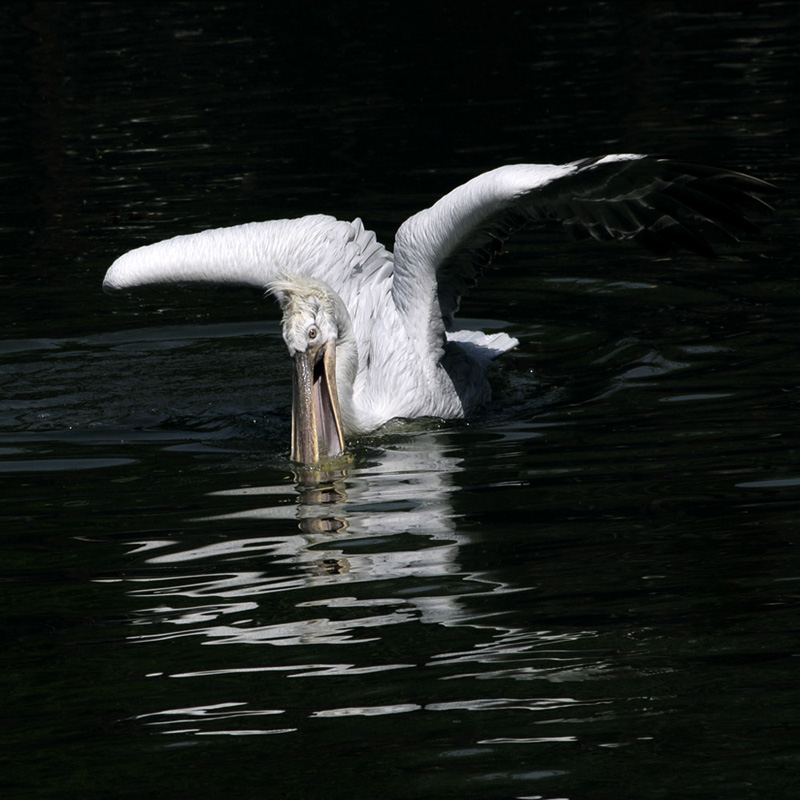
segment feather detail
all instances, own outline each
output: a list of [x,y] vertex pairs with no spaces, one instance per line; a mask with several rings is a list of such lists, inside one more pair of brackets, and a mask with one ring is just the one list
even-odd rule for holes
[[404,222],[397,231],[394,256],[356,219],[348,223],[323,215],[255,223],[185,235],[133,250],[116,260],[105,275],[104,288],[111,291],[158,283],[205,282],[253,286],[274,295],[282,303],[286,344],[296,353],[310,330],[343,350],[337,371],[347,432],[369,431],[394,417],[436,416],[452,418],[471,413],[490,396],[485,371],[490,361],[518,343],[505,333],[485,334],[478,331],[449,331],[463,294],[473,288],[481,272],[515,231],[533,223],[560,225],[570,236],[605,241],[629,241],[660,250],[683,249],[713,258],[712,237],[735,243],[740,235],[758,230],[751,217],[772,211],[759,195],[777,192],[773,185],[742,173],[635,154],[618,154],[585,159],[562,165],[510,165],[476,176]]

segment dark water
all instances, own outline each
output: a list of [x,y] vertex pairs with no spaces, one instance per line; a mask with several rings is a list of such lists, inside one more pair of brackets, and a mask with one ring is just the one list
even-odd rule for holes
[[[4,797],[239,798],[793,798],[800,778],[798,675],[800,472],[797,243],[798,26],[795,3],[533,4],[11,4],[0,9],[3,107],[0,123],[0,273],[4,299],[0,348],[0,435],[3,712],[0,785]],[[660,259],[625,248],[574,245],[547,231],[517,237],[464,312],[521,339],[496,370],[496,406],[466,423],[400,423],[357,443],[347,472],[316,477],[294,474],[287,460],[289,378],[275,307],[244,291],[158,291],[132,299],[104,297],[99,286],[109,262],[132,246],[207,227],[315,212],[363,218],[389,245],[397,223],[462,180],[504,163],[566,161],[602,152],[653,151],[752,171],[784,187],[774,221],[723,260]]]

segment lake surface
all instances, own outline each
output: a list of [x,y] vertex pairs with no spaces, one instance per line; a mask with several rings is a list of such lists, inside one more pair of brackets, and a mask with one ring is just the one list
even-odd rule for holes
[[[798,16],[796,3],[496,4],[11,4],[0,8],[4,100],[0,128],[0,276],[4,295],[0,356],[0,441],[2,602],[0,791],[8,798],[413,798],[506,799],[793,798],[800,780],[798,599],[800,506],[798,208]],[[468,422],[402,421],[353,443],[351,464],[338,473],[298,472],[288,460],[290,375],[275,305],[243,290],[157,289],[131,297],[104,297],[101,279],[114,257],[135,246],[204,228],[320,212],[364,220],[388,246],[400,221],[479,172],[510,162],[563,162],[601,153],[646,151],[747,170],[782,186],[775,217],[720,260],[656,257],[633,248],[570,243],[558,230],[519,234],[462,308],[468,322],[515,336],[522,344],[496,364],[493,406]]]

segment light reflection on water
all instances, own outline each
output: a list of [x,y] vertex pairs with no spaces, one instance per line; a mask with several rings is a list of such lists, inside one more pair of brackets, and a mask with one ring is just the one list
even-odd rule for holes
[[[156,571],[152,577],[132,577],[132,597],[221,598],[257,597],[274,592],[301,591],[323,587],[350,589],[361,583],[380,582],[392,588],[393,596],[361,598],[340,595],[296,602],[298,608],[326,607],[337,609],[394,607],[390,612],[336,623],[329,620],[310,620],[274,627],[193,629],[193,633],[226,643],[241,641],[283,643],[327,643],[351,641],[350,631],[417,620],[454,626],[473,619],[459,606],[459,596],[418,596],[417,582],[455,575],[467,594],[502,591],[505,587],[479,574],[465,574],[458,561],[459,547],[471,538],[456,531],[456,515],[449,498],[453,491],[452,474],[460,469],[460,459],[445,455],[438,436],[416,435],[412,446],[387,449],[379,461],[351,473],[300,473],[297,485],[250,487],[210,492],[210,496],[223,506],[233,501],[244,508],[194,520],[215,528],[228,521],[247,522],[260,534],[185,549],[175,549],[177,542],[168,540],[137,544],[132,553],[148,553],[143,563],[159,568],[166,565],[211,568],[211,573],[181,574],[173,578]],[[164,606],[137,611],[135,624],[190,625],[226,614],[254,610],[256,601],[172,609]],[[229,571],[238,561],[251,565],[259,560],[269,561],[270,571]],[[409,589],[399,588],[395,581],[412,583]],[[265,527],[278,530],[265,536]],[[175,635],[189,635],[185,629]]]
[[[139,570],[121,582],[135,601],[158,601],[131,611],[130,622],[138,632],[127,637],[133,645],[152,646],[187,639],[228,649],[223,666],[201,668],[202,657],[193,656],[194,669],[152,673],[153,678],[209,680],[248,676],[271,680],[352,679],[402,672],[411,677],[428,670],[444,681],[508,681],[519,687],[533,681],[559,685],[595,679],[607,668],[601,659],[569,650],[577,641],[591,653],[594,631],[525,630],[503,624],[503,594],[521,598],[529,588],[502,582],[494,573],[466,569],[460,558],[462,548],[480,541],[460,527],[453,500],[463,459],[448,452],[447,436],[419,431],[363,465],[335,473],[306,470],[296,475],[296,483],[213,490],[208,496],[226,510],[194,520],[203,529],[224,532],[231,521],[254,527],[254,534],[186,548],[178,540],[162,539],[135,543],[129,554],[143,557]],[[564,714],[601,715],[612,701],[548,694],[497,696],[470,691],[457,699],[313,706],[301,712],[291,707],[258,708],[249,700],[149,711],[136,719],[169,735],[243,735],[295,733],[312,720],[422,713],[524,713],[533,715],[533,724],[559,721]],[[415,652],[413,661],[398,661],[370,645],[394,640],[393,628],[417,625],[470,630],[471,647]],[[494,743],[572,741],[573,736],[517,736],[486,739]],[[269,651],[255,656],[249,646],[270,645],[286,649],[289,663],[275,664]],[[283,618],[264,623],[271,594],[281,595]],[[289,715],[295,723],[252,727],[255,719]],[[343,660],[336,648],[322,661],[329,647],[348,646]],[[286,599],[294,597],[292,614],[286,614]],[[141,628],[157,627],[156,633],[140,633]],[[483,599],[491,601],[492,609],[480,608]],[[267,568],[252,569],[261,560]]]

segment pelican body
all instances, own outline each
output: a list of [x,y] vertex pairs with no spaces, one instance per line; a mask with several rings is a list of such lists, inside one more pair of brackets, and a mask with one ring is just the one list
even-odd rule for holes
[[345,451],[347,437],[371,431],[394,418],[432,417],[449,419],[467,416],[491,399],[486,370],[492,360],[519,343],[507,334],[451,330],[461,297],[511,233],[536,220],[561,224],[573,237],[632,241],[663,250],[685,249],[713,258],[706,232],[713,231],[734,242],[738,234],[757,231],[749,212],[773,211],[758,195],[777,191],[773,185],[742,173],[634,154],[595,157],[561,165],[509,165],[479,175],[406,220],[397,231],[393,254],[358,219],[348,222],[323,215],[258,222],[183,235],[132,250],[114,261],[103,280],[105,290],[125,290],[148,284],[205,282],[254,286],[275,297],[281,306],[283,337],[294,363],[291,459],[310,465]]

